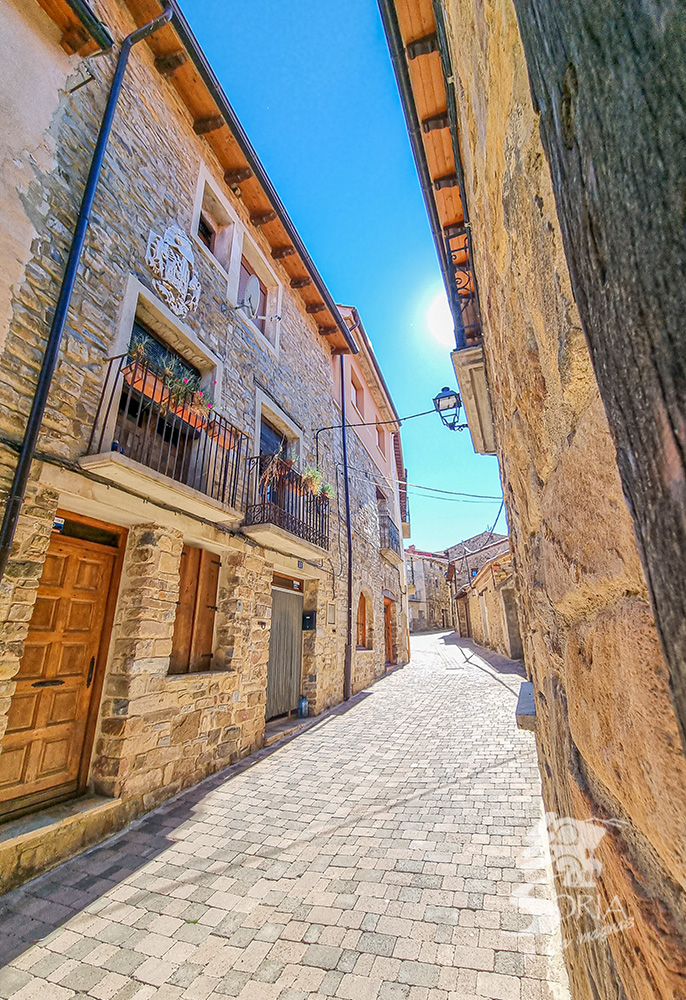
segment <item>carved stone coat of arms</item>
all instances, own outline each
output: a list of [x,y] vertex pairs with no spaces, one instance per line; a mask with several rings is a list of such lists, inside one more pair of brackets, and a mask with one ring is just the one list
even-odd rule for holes
[[150,232],[146,254],[146,262],[153,275],[153,286],[156,292],[176,315],[182,318],[197,308],[201,289],[200,283],[195,273],[195,262],[191,242],[187,234],[176,224],[171,224],[162,235]]

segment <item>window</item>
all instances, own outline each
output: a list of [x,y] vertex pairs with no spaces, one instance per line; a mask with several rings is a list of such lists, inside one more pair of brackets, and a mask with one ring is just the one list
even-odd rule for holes
[[188,379],[189,383],[200,383],[201,373],[180,354],[166,343],[151,330],[147,325],[137,318],[134,323],[129,344],[129,355],[132,360],[137,358],[141,362],[147,364],[161,375],[171,371],[177,379]]
[[213,250],[213,246],[216,234],[214,227],[208,217],[203,214],[202,213],[198,225],[198,236],[202,243],[211,251]]
[[288,444],[286,435],[279,430],[263,416],[261,420],[260,435],[260,455],[278,455],[284,458],[286,453]]
[[377,421],[376,428],[377,444],[382,454],[386,455],[385,437],[385,433],[384,429],[381,424]]
[[352,402],[362,417],[364,414],[364,392],[361,384],[353,372],[351,370],[351,390]]
[[263,282],[248,261],[244,255],[241,259],[240,273],[238,291],[238,305],[244,304],[246,297],[246,290],[248,281],[251,276],[255,275],[258,279],[260,290],[259,304],[256,317],[250,319],[259,330],[265,335],[267,314],[267,289]]
[[363,594],[361,594],[358,602],[357,621],[357,633],[356,644],[358,649],[367,649],[367,617],[366,600]]
[[177,607],[169,669],[169,674],[183,674],[212,670],[213,643],[220,560],[216,554],[184,544],[181,558],[179,599]]
[[196,234],[198,239],[209,252],[214,261],[219,264],[225,273],[229,271],[230,265],[231,247],[234,229],[234,221],[218,194],[205,182],[203,189],[202,201],[197,218]]

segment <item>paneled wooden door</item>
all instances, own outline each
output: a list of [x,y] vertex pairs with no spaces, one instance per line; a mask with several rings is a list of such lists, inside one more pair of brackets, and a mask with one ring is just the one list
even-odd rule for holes
[[10,814],[40,803],[64,799],[81,791],[85,781],[94,719],[92,709],[97,709],[102,681],[102,665],[106,654],[105,631],[109,634],[113,609],[112,586],[120,555],[116,548],[55,533],[52,538],[41,577],[37,597],[9,711],[8,723],[0,755],[0,815]]
[[302,594],[273,589],[272,594],[272,610],[266,700],[266,720],[287,713],[297,708],[300,694],[302,662],[302,629],[303,599]]

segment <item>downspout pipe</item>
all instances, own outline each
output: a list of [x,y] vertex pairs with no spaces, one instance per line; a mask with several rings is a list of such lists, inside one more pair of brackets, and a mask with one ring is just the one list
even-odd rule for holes
[[131,50],[137,44],[171,20],[173,11],[168,7],[161,15],[128,35],[122,42],[107,102],[89,171],[55,311],[17,464],[5,508],[0,534],[0,582],[5,573],[26,489],[40,429],[59,354],[60,348],[96,191],[120,93]]
[[93,13],[86,0],[66,0],[67,4],[78,19],[94,40],[100,47],[101,52],[107,52],[113,47],[114,41],[108,29]]
[[439,217],[433,193],[433,183],[428,169],[421,137],[421,128],[412,91],[410,78],[404,53],[404,48],[393,0],[378,0],[378,5],[405,116],[408,134],[435,245],[455,325],[455,335],[458,349],[464,349],[466,345],[463,320],[459,303],[456,299],[449,252]]
[[346,412],[345,354],[340,353],[340,379],[342,422],[341,428],[344,482],[346,524],[347,542],[347,610],[345,656],[344,665],[344,685],[343,696],[346,701],[350,699],[352,692],[353,611],[353,560],[352,533],[348,463]]

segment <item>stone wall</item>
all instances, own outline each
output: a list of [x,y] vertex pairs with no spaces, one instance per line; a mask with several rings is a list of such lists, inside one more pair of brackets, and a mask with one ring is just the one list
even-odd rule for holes
[[[536,696],[537,742],[546,808],[558,816],[617,823],[600,827],[604,835],[595,853],[600,865],[589,889],[560,888],[567,964],[575,1000],[675,1000],[686,995],[685,897],[686,871],[683,831],[686,823],[686,771],[665,668],[656,635],[630,517],[622,492],[613,448],[570,287],[547,165],[541,146],[512,0],[473,4],[470,0],[445,0],[460,118],[458,122],[485,331],[485,353],[517,578],[525,658]],[[595,913],[583,904],[589,890]]]
[[238,538],[222,557],[216,629],[217,643],[212,673],[169,675],[168,670],[179,589],[179,570],[183,540],[179,531],[153,524],[139,524],[129,532],[109,667],[102,698],[99,736],[95,746],[92,774],[94,791],[104,795],[137,800],[147,810],[176,792],[258,748],[262,743],[269,638],[268,621],[270,613],[273,568],[260,550],[254,551]]
[[[476,579],[473,586],[468,592],[470,622],[472,627],[472,636],[477,643],[508,656],[510,652],[509,638],[507,632],[503,603],[500,588],[496,586],[489,572],[485,578]],[[484,608],[486,617],[484,622]]]

